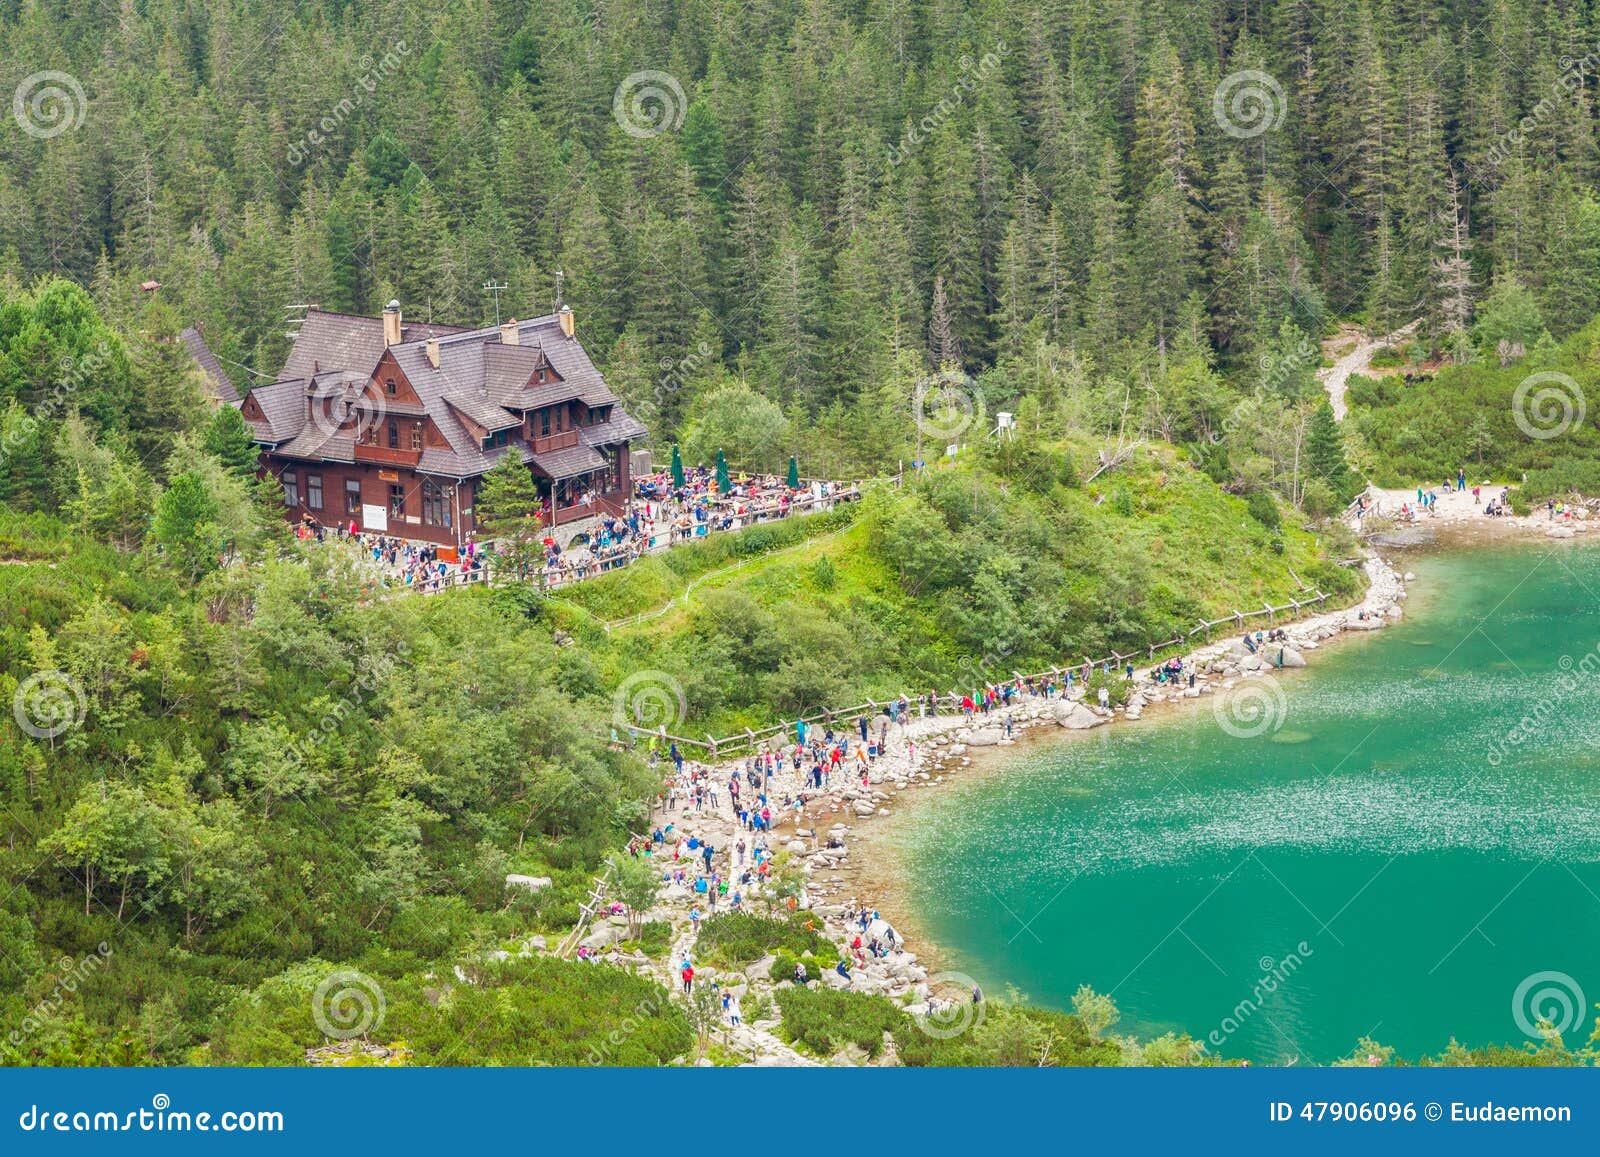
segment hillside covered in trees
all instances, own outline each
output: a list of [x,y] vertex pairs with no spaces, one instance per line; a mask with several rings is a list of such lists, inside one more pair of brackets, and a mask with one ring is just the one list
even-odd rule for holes
[[939,362],[1004,370],[987,395],[1072,396],[1109,381],[1132,394],[1143,423],[1177,438],[1219,422],[1216,376],[1279,396],[1304,387],[1305,344],[1332,317],[1362,317],[1377,331],[1422,315],[1431,348],[1450,346],[1498,277],[1526,285],[1559,340],[1600,309],[1600,207],[1594,198],[1596,17],[1583,5],[1551,0],[1268,0],[816,2],[635,4],[634,0],[286,5],[157,1],[85,12],[27,3],[0,14],[6,86],[22,85],[31,130],[0,133],[0,264],[19,283],[52,273],[89,285],[112,323],[140,329],[147,281],[180,322],[200,322],[240,386],[280,365],[297,305],[371,313],[395,296],[415,315],[471,324],[494,318],[493,281],[504,313],[526,316],[551,307],[557,275],[608,378],[662,437],[693,425],[707,395],[737,376],[809,428],[842,472],[880,464],[873,420],[909,407],[913,381]]

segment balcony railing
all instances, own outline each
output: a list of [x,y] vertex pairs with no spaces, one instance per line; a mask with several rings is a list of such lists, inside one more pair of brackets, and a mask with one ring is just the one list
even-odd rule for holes
[[354,450],[354,456],[357,461],[410,466],[417,465],[422,455],[422,450],[392,448],[364,443],[357,443]]
[[580,434],[576,428],[547,435],[535,436],[532,440],[533,453],[539,454],[572,447],[578,445]]

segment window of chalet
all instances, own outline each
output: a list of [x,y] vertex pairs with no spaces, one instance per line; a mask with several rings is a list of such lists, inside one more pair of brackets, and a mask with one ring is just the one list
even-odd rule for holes
[[346,512],[352,514],[360,514],[362,505],[360,481],[356,479],[346,479],[345,484],[345,498]]
[[412,425],[410,438],[411,450],[419,452],[423,450],[423,430],[421,424],[417,423]]
[[388,436],[388,448],[393,449],[399,449],[399,438],[398,425],[397,421],[391,419],[387,424]]
[[389,378],[385,380],[385,389],[387,394],[392,396],[397,394],[397,384],[395,378]]
[[405,487],[401,484],[390,484],[389,489],[389,512],[391,517],[399,518],[404,516],[406,505]]
[[620,447],[614,445],[602,448],[602,454],[606,462],[600,490],[607,493],[617,490],[620,485]]
[[299,497],[298,476],[296,470],[284,470],[280,477],[284,492],[284,502],[287,507],[295,507],[299,505]]
[[508,445],[511,432],[511,428],[505,428],[485,436],[482,440],[482,448],[487,450]]
[[323,509],[323,480],[320,474],[308,474],[306,481],[307,491],[307,505],[309,509],[318,510]]
[[551,417],[549,408],[543,408],[538,411],[540,426],[540,436],[548,436],[551,432]]
[[449,526],[449,521],[444,492],[440,486],[431,481],[424,481],[422,488],[423,516],[424,523],[431,526]]

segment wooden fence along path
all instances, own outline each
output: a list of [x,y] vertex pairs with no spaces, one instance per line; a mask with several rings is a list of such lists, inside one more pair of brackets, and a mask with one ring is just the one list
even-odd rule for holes
[[[1324,603],[1329,596],[1316,589],[1313,597],[1303,600],[1291,599],[1289,603],[1277,607],[1264,603],[1261,609],[1245,612],[1236,609],[1232,615],[1216,620],[1199,620],[1197,626],[1186,634],[1167,640],[1148,644],[1142,651],[1116,652],[1099,660],[1089,659],[1029,675],[1013,672],[1014,679],[1038,681],[1050,675],[1060,681],[1068,669],[1076,670],[1086,665],[1097,669],[1110,663],[1117,670],[1128,660],[1144,654],[1148,662],[1154,662],[1157,653],[1178,647],[1187,647],[1197,635],[1203,635],[1208,643],[1212,629],[1227,623],[1241,629],[1247,621],[1264,616],[1275,622],[1277,614],[1290,610],[1296,618],[1306,609]],[[758,750],[762,743],[792,730],[797,722],[832,726],[835,722],[852,720],[863,714],[878,714],[888,701],[881,702],[868,698],[865,703],[849,708],[828,710],[720,739],[709,736],[700,739],[641,728],[629,728],[634,737],[654,737],[696,747],[706,752],[706,762],[714,762],[719,756]],[[958,691],[933,696],[936,705],[959,706],[964,694]],[[906,693],[899,697],[912,704],[927,700],[925,695]]]

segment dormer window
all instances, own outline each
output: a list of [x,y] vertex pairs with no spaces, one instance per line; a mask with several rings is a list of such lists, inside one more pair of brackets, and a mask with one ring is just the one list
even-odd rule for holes
[[395,379],[391,377],[385,380],[385,390],[388,395],[393,396],[397,394],[397,384]]
[[511,429],[505,428],[494,432],[485,436],[482,440],[482,449],[488,450],[508,445]]

